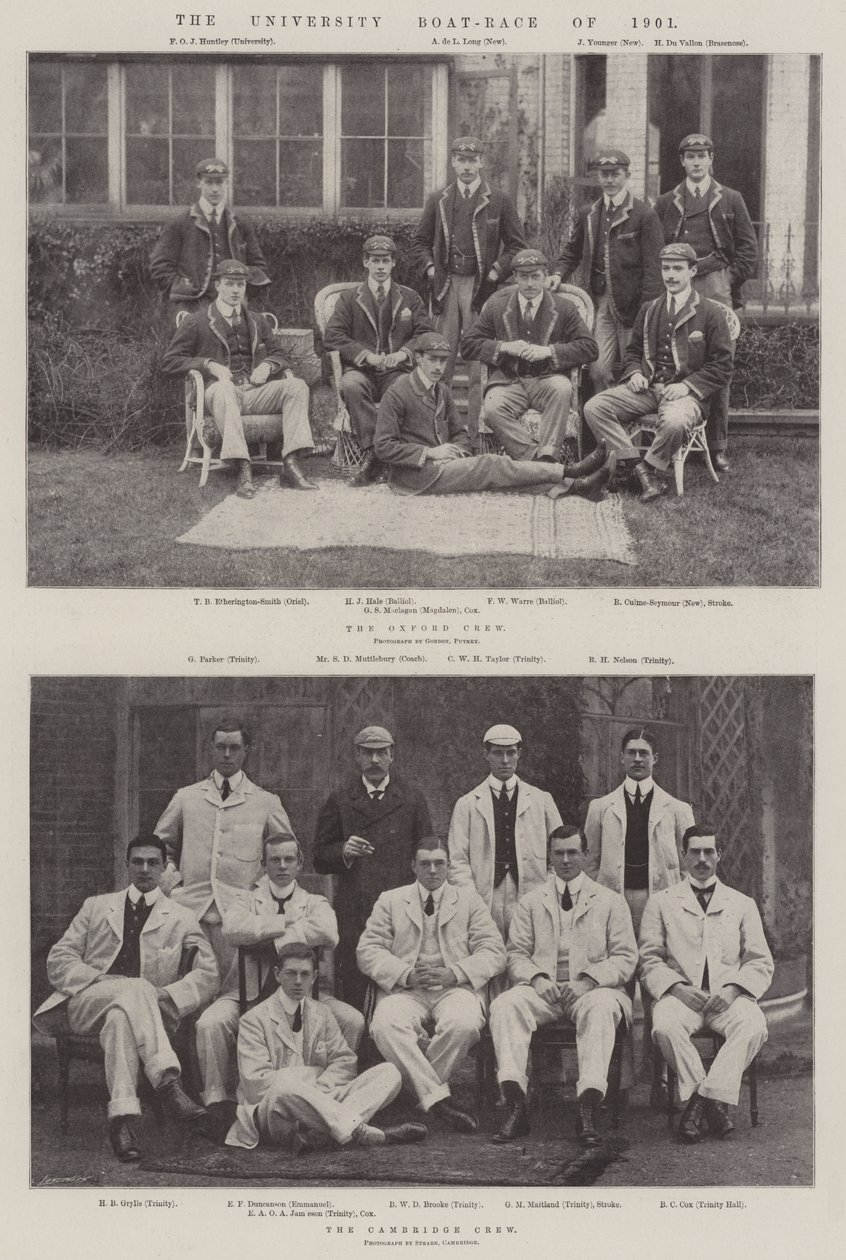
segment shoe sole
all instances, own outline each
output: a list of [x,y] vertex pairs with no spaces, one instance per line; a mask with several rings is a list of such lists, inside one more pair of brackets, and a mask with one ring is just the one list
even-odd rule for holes
[[519,1138],[529,1136],[530,1130],[524,1129],[509,1135],[505,1135],[498,1133],[492,1136],[491,1141],[497,1144],[506,1144]]

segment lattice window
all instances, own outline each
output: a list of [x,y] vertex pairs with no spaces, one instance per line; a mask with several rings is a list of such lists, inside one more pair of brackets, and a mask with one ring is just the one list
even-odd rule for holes
[[335,685],[333,699],[334,732],[333,769],[337,778],[342,778],[352,770],[352,742],[357,732],[367,725],[375,724],[393,728],[393,680],[379,677],[338,679]]
[[732,677],[715,677],[699,681],[700,753],[704,815],[718,828],[724,847],[720,872],[726,881],[753,897],[760,897],[761,865],[759,846],[751,815],[746,718],[746,680]]

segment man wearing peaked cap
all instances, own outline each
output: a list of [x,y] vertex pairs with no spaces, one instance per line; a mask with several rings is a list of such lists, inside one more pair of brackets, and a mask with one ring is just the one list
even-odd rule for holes
[[417,841],[432,831],[427,803],[419,787],[394,773],[394,740],[389,730],[379,725],[367,725],[354,738],[355,774],[330,794],[320,811],[315,832],[314,868],[317,873],[337,876],[337,886],[334,903],[338,921],[339,943],[334,955],[336,996],[362,1012],[368,984],[356,965],[356,950],[360,936],[379,894],[407,882],[408,864]]
[[309,391],[305,382],[295,377],[277,331],[263,314],[252,315],[245,304],[245,292],[251,269],[241,261],[229,259],[219,263],[215,272],[216,300],[182,319],[161,362],[164,373],[183,378],[191,370],[199,371],[205,382],[205,405],[220,438],[220,459],[231,463],[237,471],[236,495],[251,499],[255,494],[248,443],[262,441],[281,445],[283,465],[279,483],[284,487],[313,491],[318,487],[303,474],[298,461],[298,452],[329,453],[325,447],[315,447],[308,417]]
[[453,141],[451,163],[457,180],[429,196],[414,238],[412,252],[421,282],[429,283],[430,310],[451,348],[445,380],[451,381],[460,338],[497,284],[510,275],[512,255],[525,247],[522,225],[513,202],[506,194],[492,188],[482,176],[484,146],[476,136],[462,136]]
[[[690,430],[701,420],[716,392],[729,383],[733,364],[731,336],[723,307],[692,289],[697,267],[695,252],[687,243],[664,245],[659,255],[665,294],[641,306],[625,354],[620,384],[593,397],[585,405],[585,419],[598,442],[603,440],[620,461],[633,472],[644,503],[657,499],[667,486],[663,477]],[[622,424],[658,412],[655,438],[642,459]]]
[[[744,282],[755,275],[758,255],[757,237],[742,195],[718,182],[713,176],[714,148],[712,140],[704,134],[693,133],[684,137],[679,145],[680,160],[685,172],[685,179],[674,188],[658,197],[655,208],[666,242],[687,243],[696,254],[697,267],[693,288],[703,296],[714,299],[730,307],[743,307],[742,290]],[[729,386],[727,381],[711,400],[707,432],[708,443],[717,471],[729,471],[727,451]]]
[[452,351],[449,342],[437,334],[426,334],[415,343],[416,370],[397,381],[386,393],[380,405],[375,442],[376,457],[388,466],[390,487],[398,494],[444,494],[506,489],[550,494],[550,498],[565,494],[598,496],[613,473],[614,459],[610,457],[597,469],[594,457],[573,466],[539,460],[513,460],[509,456],[490,454],[472,455],[466,423],[459,419],[449,388],[441,384]]
[[637,313],[642,303],[658,296],[662,290],[658,256],[664,237],[657,215],[647,203],[633,196],[629,188],[630,158],[618,147],[598,151],[591,164],[599,179],[603,195],[578,214],[569,238],[553,268],[547,284],[554,290],[580,268],[580,282],[591,294],[596,310],[594,333],[598,347],[598,356],[588,369],[596,391],[608,388],[613,382],[617,365],[622,360]]
[[373,235],[364,242],[363,257],[366,278],[362,283],[341,293],[326,326],[323,339],[325,349],[339,352],[343,369],[341,391],[349,412],[351,424],[364,454],[364,463],[351,481],[355,485],[364,485],[384,475],[372,450],[379,402],[392,383],[413,368],[414,362],[410,344],[420,333],[433,327],[418,293],[391,280],[396,258],[396,243],[386,235]]
[[214,299],[214,280],[219,262],[228,259],[245,263],[252,269],[248,279],[251,286],[262,287],[271,283],[265,273],[266,263],[251,222],[241,215],[235,216],[226,199],[229,168],[220,158],[207,158],[197,164],[195,172],[199,196],[196,202],[164,227],[150,258],[150,273],[173,308],[174,317],[181,310],[192,312],[200,309],[204,299]]
[[527,783],[516,775],[516,771],[523,749],[522,736],[516,728],[507,724],[495,724],[486,731],[482,740],[483,758],[489,771],[486,778],[474,789],[458,799],[453,810],[449,831],[450,882],[455,886],[472,885],[485,902],[503,938],[507,939],[512,914],[518,898],[544,883],[547,875],[547,841],[553,831],[561,825],[560,814],[550,794]]
[[[508,456],[515,460],[558,460],[567,428],[571,401],[570,370],[595,360],[598,347],[571,300],[545,290],[547,259],[538,249],[520,250],[511,261],[517,288],[504,289],[489,297],[472,328],[465,335],[460,346],[464,359],[481,361],[489,365],[484,401],[484,418]],[[542,413],[538,441],[534,441],[520,419],[530,407]],[[599,468],[604,460],[604,451],[598,451],[587,471]]]

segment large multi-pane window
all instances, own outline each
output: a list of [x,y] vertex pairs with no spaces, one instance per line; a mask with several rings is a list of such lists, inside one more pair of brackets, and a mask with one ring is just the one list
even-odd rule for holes
[[419,209],[446,167],[447,72],[445,62],[425,60],[354,60],[338,62],[260,58],[226,62],[215,59],[62,59],[34,56],[30,65],[30,201],[72,209],[107,205],[112,212],[150,218],[162,208],[189,204],[196,196],[194,171],[200,159],[217,155],[230,165],[232,201],[237,205],[281,212],[326,213]]
[[35,203],[55,205],[87,205],[106,204],[109,200],[108,159],[108,114],[107,69],[103,64],[34,62],[30,67],[29,84],[30,98],[28,172],[30,200]]

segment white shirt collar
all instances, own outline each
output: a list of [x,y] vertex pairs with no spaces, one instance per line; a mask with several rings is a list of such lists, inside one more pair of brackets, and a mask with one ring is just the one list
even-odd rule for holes
[[603,193],[603,197],[607,211],[609,202],[612,209],[619,209],[628,196],[628,187],[620,192],[611,196]]
[[457,195],[463,199],[466,195],[466,191],[469,189],[471,197],[476,193],[481,183],[481,176],[477,176],[469,185],[465,184],[460,181],[456,181],[457,185]]
[[[378,282],[373,281],[368,275],[367,283],[368,287],[373,295],[376,296],[379,286]],[[386,295],[390,292],[391,284],[390,276],[386,281],[382,282],[382,286],[383,290]]]
[[362,774],[362,782],[369,796],[377,792],[384,793],[390,781],[390,773],[384,777],[384,779],[377,785],[371,784]]
[[715,887],[717,880],[716,874],[708,883],[701,883],[693,878],[692,876],[688,875],[688,881],[694,889],[700,891],[707,890],[711,890]]
[[217,206],[213,206],[208,202],[204,196],[201,196],[198,203],[200,208],[206,217],[210,218],[214,216],[222,217],[224,211],[226,207],[225,201],[219,202]]
[[284,1010],[289,1016],[293,1016],[298,1008],[305,999],[298,1001],[289,998],[280,987],[277,991],[278,998]]
[[226,302],[218,295],[215,301],[219,311],[227,321],[231,320],[236,313],[240,316],[242,308],[241,305],[233,306]]
[[573,879],[568,882],[561,880],[556,873],[554,877],[559,897],[563,896],[565,889],[569,888],[571,898],[575,901],[578,897],[583,885],[585,876],[583,871]]
[[710,176],[706,176],[706,178],[697,185],[688,178],[686,178],[685,182],[688,190],[691,195],[695,195],[697,188],[701,197],[707,197],[711,186],[712,180]]
[[437,890],[430,890],[424,887],[419,880],[416,882],[421,904],[424,905],[430,895],[432,896],[435,906],[438,907],[443,896],[446,883],[442,884]]
[[[518,299],[522,316],[525,317],[526,308],[529,303],[527,299],[518,294]],[[543,294],[540,294],[532,300],[532,303],[534,314],[536,314],[542,300]]]
[[428,392],[432,391],[435,382],[431,381],[423,370],[419,363],[416,369],[425,388]]
[[275,883],[268,877],[268,882],[272,895],[279,899],[286,899],[292,895],[298,886],[296,879],[284,888]]
[[680,312],[689,300],[691,293],[691,286],[688,286],[687,288],[675,294],[671,294],[667,291],[667,308],[669,313],[670,298],[675,298],[675,311],[677,315]]
[[512,794],[518,783],[518,779],[516,775],[512,775],[509,779],[504,782],[490,773],[485,782],[498,796],[503,786],[507,789],[509,796]]
[[143,897],[147,906],[150,907],[163,895],[160,886],[144,894],[142,894],[133,883],[128,888],[128,895],[131,902],[134,906]]
[[638,781],[633,780],[627,775],[624,780],[624,789],[630,796],[634,797],[638,787],[640,786],[641,796],[647,795],[654,787],[654,781],[651,776],[644,780]]
[[[239,770],[234,774],[229,777],[230,790],[235,791],[241,784],[245,776],[243,771]],[[212,771],[214,782],[219,792],[222,788],[224,777],[216,769]]]

